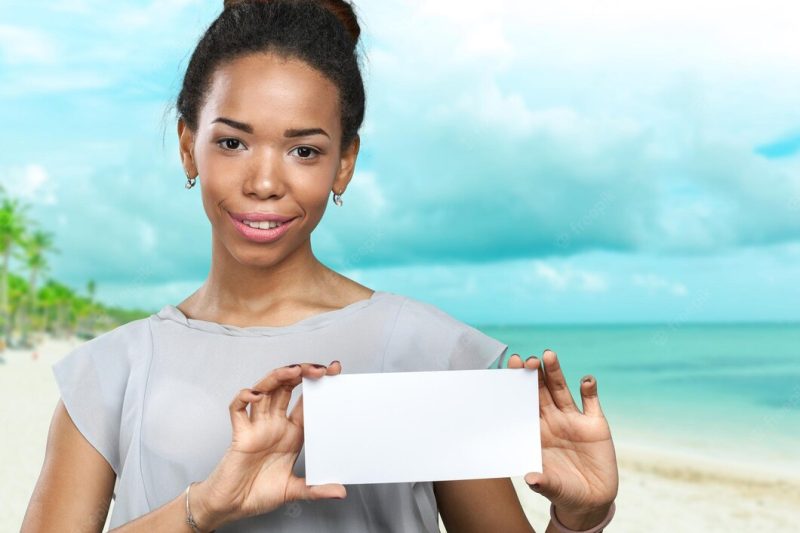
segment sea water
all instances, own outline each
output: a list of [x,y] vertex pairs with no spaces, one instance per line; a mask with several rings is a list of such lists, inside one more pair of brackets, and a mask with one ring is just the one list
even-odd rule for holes
[[547,347],[557,353],[574,398],[580,409],[579,380],[586,373],[597,377],[600,402],[612,430],[612,436],[663,447],[673,447],[745,461],[749,458],[778,463],[800,463],[800,323],[751,324],[689,324],[565,326],[487,326],[478,328],[510,346],[503,365],[513,353],[540,356]]

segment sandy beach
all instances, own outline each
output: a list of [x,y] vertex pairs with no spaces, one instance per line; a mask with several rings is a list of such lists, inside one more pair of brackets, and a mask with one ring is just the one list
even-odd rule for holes
[[[683,451],[636,439],[626,432],[624,438],[615,436],[621,479],[616,516],[606,531],[640,533],[674,532],[795,531],[797,512],[800,507],[800,472],[781,471],[773,464],[759,464],[752,459],[744,463],[694,451]],[[3,459],[0,463],[0,497],[4,503],[0,508],[0,531],[18,531],[42,465],[49,423],[59,395],[49,366],[83,341],[78,339],[62,340],[49,339],[33,351],[7,350],[4,354],[6,363],[0,366],[0,399],[4,437],[0,443]],[[520,476],[513,480],[523,506],[536,531],[544,532],[548,519],[548,501],[528,488]]]

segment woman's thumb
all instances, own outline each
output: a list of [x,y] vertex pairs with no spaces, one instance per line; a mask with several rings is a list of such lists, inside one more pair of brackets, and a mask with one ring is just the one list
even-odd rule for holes
[[532,472],[523,476],[525,481],[533,491],[543,495],[547,498],[550,499],[558,493],[552,482],[544,473]]
[[294,476],[290,480],[286,492],[286,501],[303,500],[316,500],[330,498],[344,499],[348,495],[345,486],[341,484],[326,484],[310,486],[306,485],[305,478],[301,478]]

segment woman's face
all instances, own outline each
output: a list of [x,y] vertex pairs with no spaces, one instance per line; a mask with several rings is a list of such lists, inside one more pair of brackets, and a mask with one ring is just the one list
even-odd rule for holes
[[[197,131],[191,132],[180,119],[178,125],[181,154],[185,168],[191,177],[198,174],[204,208],[212,226],[213,239],[240,263],[256,266],[267,266],[277,263],[305,243],[323,216],[332,191],[343,192],[352,176],[359,145],[358,138],[341,154],[341,118],[337,86],[303,61],[262,53],[245,56],[227,63],[216,70],[198,119]],[[283,227],[264,229],[269,224],[261,215],[276,215],[289,220]]]

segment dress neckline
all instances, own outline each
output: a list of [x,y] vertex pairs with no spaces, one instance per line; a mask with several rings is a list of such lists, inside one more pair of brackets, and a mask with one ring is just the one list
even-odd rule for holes
[[208,332],[234,336],[272,336],[317,329],[373,304],[389,294],[388,292],[375,290],[369,298],[356,301],[341,308],[315,314],[288,325],[280,326],[249,326],[243,327],[199,319],[188,318],[180,309],[171,304],[165,305],[155,316],[163,320],[170,320],[189,328]]

